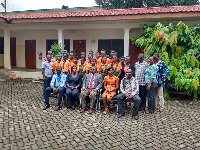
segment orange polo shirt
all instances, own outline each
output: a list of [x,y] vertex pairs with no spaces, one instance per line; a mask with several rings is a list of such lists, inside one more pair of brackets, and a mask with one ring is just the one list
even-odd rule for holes
[[53,63],[52,70],[55,72],[53,73],[57,73],[56,68],[59,66],[61,66],[62,69],[63,65],[63,61],[61,61],[59,62],[57,61]]
[[118,63],[117,61],[116,63],[112,63],[111,66],[113,66],[113,67],[115,71],[115,68],[117,73],[119,73],[119,72],[122,68],[121,63],[119,63],[118,68],[117,66],[117,70],[116,67]]
[[[104,72],[106,67],[107,66],[107,70],[110,67],[110,64],[103,64],[101,63],[102,68]],[[101,68],[100,65],[97,66],[97,71],[99,74],[101,74]],[[108,66],[107,65],[108,65]],[[107,72],[107,71],[106,72]]]
[[[101,61],[102,57],[100,57],[97,61],[97,66],[101,64]],[[111,59],[107,58],[107,62],[105,63],[110,64],[110,60]]]
[[[89,64],[85,67],[87,67],[86,70],[88,71],[90,71],[92,66],[93,65]],[[95,65],[96,67],[96,64]],[[89,73],[90,73],[91,72],[89,72]]]
[[[81,65],[81,69],[83,67],[85,68],[83,68],[82,72],[85,73],[86,73],[87,69],[87,64],[84,64],[82,65],[82,64],[78,66],[80,67]],[[86,67],[84,67],[84,66],[85,66]],[[79,69],[80,71],[80,68]]]
[[63,60],[63,63],[62,72],[68,72],[69,68],[69,61],[67,59],[65,63]]
[[71,68],[72,66],[76,66],[77,68],[77,73],[79,70],[79,64],[77,63],[78,64],[70,63],[69,64],[69,72],[71,72]]

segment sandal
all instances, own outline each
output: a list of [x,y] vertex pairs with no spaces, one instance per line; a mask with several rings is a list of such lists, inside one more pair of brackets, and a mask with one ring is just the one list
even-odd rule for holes
[[109,114],[109,109],[107,107],[103,113],[105,116],[108,112]]

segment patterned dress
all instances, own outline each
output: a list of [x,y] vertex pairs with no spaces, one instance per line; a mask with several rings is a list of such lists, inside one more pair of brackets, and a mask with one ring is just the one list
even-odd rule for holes
[[163,78],[167,78],[170,74],[166,65],[165,62],[161,61],[160,61],[156,64],[158,68],[157,81],[158,79],[158,87],[161,87],[163,84],[163,88],[165,89],[166,81],[162,81]]
[[[115,88],[116,88],[116,84],[119,83],[119,78],[115,76],[111,77],[113,78],[111,79],[108,74],[107,77],[106,75],[103,82],[104,82],[105,85],[106,83],[106,87],[111,90]],[[111,98],[115,96],[116,95],[116,91],[117,90],[113,91],[110,93],[109,93],[106,91],[102,94],[108,97],[106,98]]]

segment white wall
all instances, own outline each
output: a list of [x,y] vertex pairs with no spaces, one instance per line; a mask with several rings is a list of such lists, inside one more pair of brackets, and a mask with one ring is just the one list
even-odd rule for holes
[[[92,51],[97,52],[98,50],[98,39],[123,39],[124,37],[124,33],[123,29],[78,29],[74,29],[72,30],[64,30],[63,35],[64,33],[64,39],[70,39],[70,50],[73,50],[73,40],[86,40],[86,55],[88,55],[90,50],[94,50]],[[91,40],[95,40],[94,44],[93,42],[92,44]]]
[[[11,37],[16,37],[16,55],[17,67],[25,67],[25,40],[36,40],[36,68],[41,68],[42,60],[39,60],[39,56],[38,58],[39,53],[42,53],[44,58],[46,54],[46,40],[49,39],[58,39],[58,31],[55,29],[48,29],[46,30],[21,30],[11,31]],[[123,39],[124,37],[124,29],[71,29],[67,30],[63,30],[63,38],[66,39],[70,39],[70,51],[73,50],[73,40],[86,40],[86,55],[88,55],[89,51],[92,50],[95,52],[99,51],[98,50],[98,40],[101,39]],[[137,36],[142,33],[139,32],[135,34],[132,35]],[[94,44],[93,42],[92,44],[91,40],[95,40]],[[131,33],[129,37],[132,37]]]

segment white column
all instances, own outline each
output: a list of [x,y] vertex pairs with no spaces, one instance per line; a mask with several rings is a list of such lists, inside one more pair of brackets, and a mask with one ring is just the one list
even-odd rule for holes
[[129,28],[125,28],[127,29],[124,29],[124,56],[129,56],[129,33],[130,29]]
[[58,29],[58,44],[60,45],[61,43],[62,49],[64,44],[63,33],[63,29]]
[[6,29],[4,29],[4,68],[9,69],[11,69],[11,65],[10,54],[10,30]]

